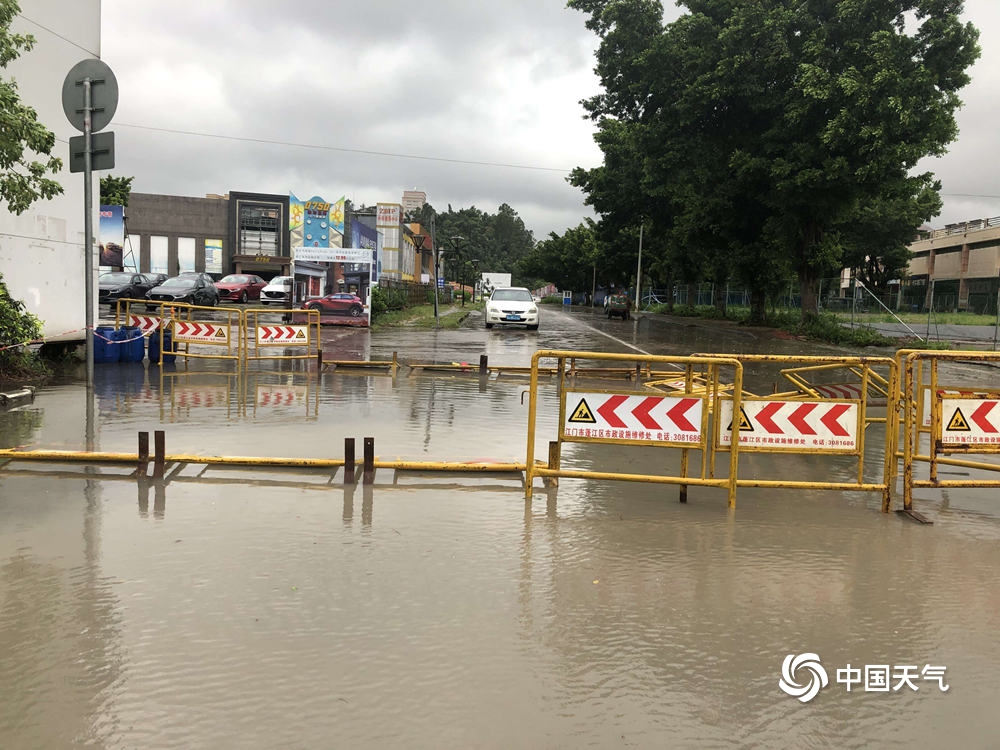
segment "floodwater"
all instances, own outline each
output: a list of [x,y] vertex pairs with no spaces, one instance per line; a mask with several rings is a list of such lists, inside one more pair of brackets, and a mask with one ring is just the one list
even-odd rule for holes
[[[536,485],[532,502],[510,477],[378,472],[374,486],[345,486],[339,472],[180,467],[163,482],[137,481],[127,469],[14,462],[0,471],[0,748],[213,748],[336,747],[477,748],[996,747],[1000,721],[995,706],[1000,687],[1000,511],[994,489],[919,490],[914,504],[934,525],[879,512],[880,498],[872,493],[741,489],[732,513],[722,490],[691,487],[688,504],[678,504],[675,486],[562,479],[557,489]],[[137,431],[164,429],[168,453],[342,457],[344,437],[374,437],[376,455],[383,459],[525,461],[526,379],[436,374],[309,373],[296,365],[252,368],[243,378],[203,361],[188,368],[97,366],[94,447],[135,452]],[[753,332],[620,321],[551,311],[538,334],[471,327],[457,331],[327,332],[327,358],[453,362],[527,365],[536,347],[684,355],[694,351],[804,353],[802,343],[760,339]],[[0,414],[2,447],[83,448],[86,438],[86,388],[70,381],[41,390],[32,404]],[[659,449],[575,444],[563,448],[563,466],[641,473],[675,469],[676,458]],[[844,479],[854,470],[851,457],[755,456],[754,471]],[[829,681],[810,702],[799,702],[778,687],[787,654],[816,653]],[[553,386],[541,398],[539,459],[558,422]],[[865,666],[889,668],[889,691],[865,690]],[[953,375],[976,384],[994,381],[992,372],[968,366]],[[866,441],[866,467],[878,468],[879,440]],[[789,676],[804,686],[814,673],[805,665]],[[844,681],[847,668],[861,670],[849,691]]]

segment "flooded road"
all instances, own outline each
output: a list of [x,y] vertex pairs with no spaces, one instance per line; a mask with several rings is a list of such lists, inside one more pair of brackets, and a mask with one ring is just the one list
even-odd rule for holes
[[[137,481],[127,469],[19,462],[0,470],[0,747],[407,747],[995,747],[999,734],[1000,630],[1000,511],[994,490],[920,490],[915,505],[936,522],[926,527],[880,510],[874,493],[741,489],[735,513],[720,490],[693,487],[683,506],[675,488],[649,484],[562,480],[557,490],[536,486],[532,503],[510,477],[377,473],[375,486],[346,486],[328,472],[184,467],[165,482]],[[527,379],[504,376],[486,382],[464,374],[311,373],[290,362],[238,375],[202,361],[189,369],[110,365],[96,368],[96,448],[134,452],[138,430],[165,429],[168,453],[342,457],[344,437],[374,437],[376,455],[387,459],[524,461]],[[474,323],[456,331],[325,331],[326,358],[434,362],[526,366],[538,347],[679,355],[695,351],[804,353],[802,342],[765,339],[752,330],[603,319],[598,313],[547,311],[540,332],[486,331]],[[0,414],[1,447],[81,448],[85,445],[85,390],[78,381],[43,388],[31,404]],[[562,453],[568,465],[653,472],[670,460],[661,449],[571,444]],[[779,688],[786,655],[816,653],[829,684],[804,703]],[[848,457],[787,456],[788,474],[850,472]],[[542,395],[539,430],[554,436],[557,401],[551,387]],[[865,689],[865,667],[887,667],[890,690]],[[959,364],[964,381],[990,383],[994,372]],[[819,673],[807,664],[788,676],[804,686]],[[751,378],[766,388],[775,373],[760,367]],[[877,440],[871,440],[866,464],[877,465]]]

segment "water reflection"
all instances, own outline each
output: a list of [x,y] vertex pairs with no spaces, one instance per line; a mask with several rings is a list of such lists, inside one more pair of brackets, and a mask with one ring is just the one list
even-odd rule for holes
[[[988,746],[1000,732],[994,699],[1000,687],[1000,597],[988,574],[1000,566],[1000,512],[991,491],[924,492],[936,525],[927,528],[879,513],[877,493],[741,489],[737,513],[727,513],[723,491],[693,487],[684,506],[671,486],[565,480],[524,502],[521,484],[507,477],[377,471],[374,485],[344,482],[340,471],[173,466],[162,480],[133,476],[134,467],[81,467],[10,462],[0,475],[0,747],[325,747],[440,747],[563,747]],[[523,381],[321,373],[277,365],[243,380],[223,368],[115,371],[95,417],[101,449],[134,451],[136,431],[166,428],[168,452],[339,457],[345,437],[374,437],[377,456],[450,460],[524,460]],[[830,670],[846,664],[945,664],[952,690],[868,694],[832,684],[805,707],[776,687],[784,655],[815,650]],[[0,441],[42,447],[83,446],[84,398],[77,383],[49,387],[19,413],[0,414]],[[562,455],[572,466],[660,472],[677,468],[667,451],[575,444]],[[776,468],[793,476],[853,477],[853,457],[746,455],[748,472]],[[594,347],[592,334],[543,330],[536,334],[486,336],[492,362],[521,365],[538,341]],[[400,338],[385,346],[443,361],[462,335],[443,331],[434,341]],[[550,384],[541,399],[540,431],[554,434],[559,403]],[[880,471],[880,440],[865,443],[866,470]],[[650,333],[636,326],[634,346],[651,347]]]

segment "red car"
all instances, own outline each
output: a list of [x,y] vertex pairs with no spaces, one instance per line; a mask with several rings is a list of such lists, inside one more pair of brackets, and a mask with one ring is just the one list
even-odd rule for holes
[[305,308],[319,310],[321,314],[332,314],[349,315],[353,317],[358,317],[362,315],[364,310],[364,304],[360,297],[352,293],[334,293],[322,297],[310,300],[305,304]]
[[231,300],[246,303],[249,299],[259,300],[261,289],[268,283],[258,275],[247,274],[231,274],[214,283],[219,292],[220,301],[225,300]]

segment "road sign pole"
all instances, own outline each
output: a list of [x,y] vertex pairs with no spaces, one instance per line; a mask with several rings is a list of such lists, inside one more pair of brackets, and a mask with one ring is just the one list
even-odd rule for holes
[[92,123],[91,78],[86,76],[83,81],[84,103],[84,139],[85,143],[84,166],[84,210],[85,242],[84,246],[85,278],[85,319],[87,408],[87,450],[93,450],[92,419],[94,387],[94,314],[93,233],[92,210],[93,199],[92,190]]

